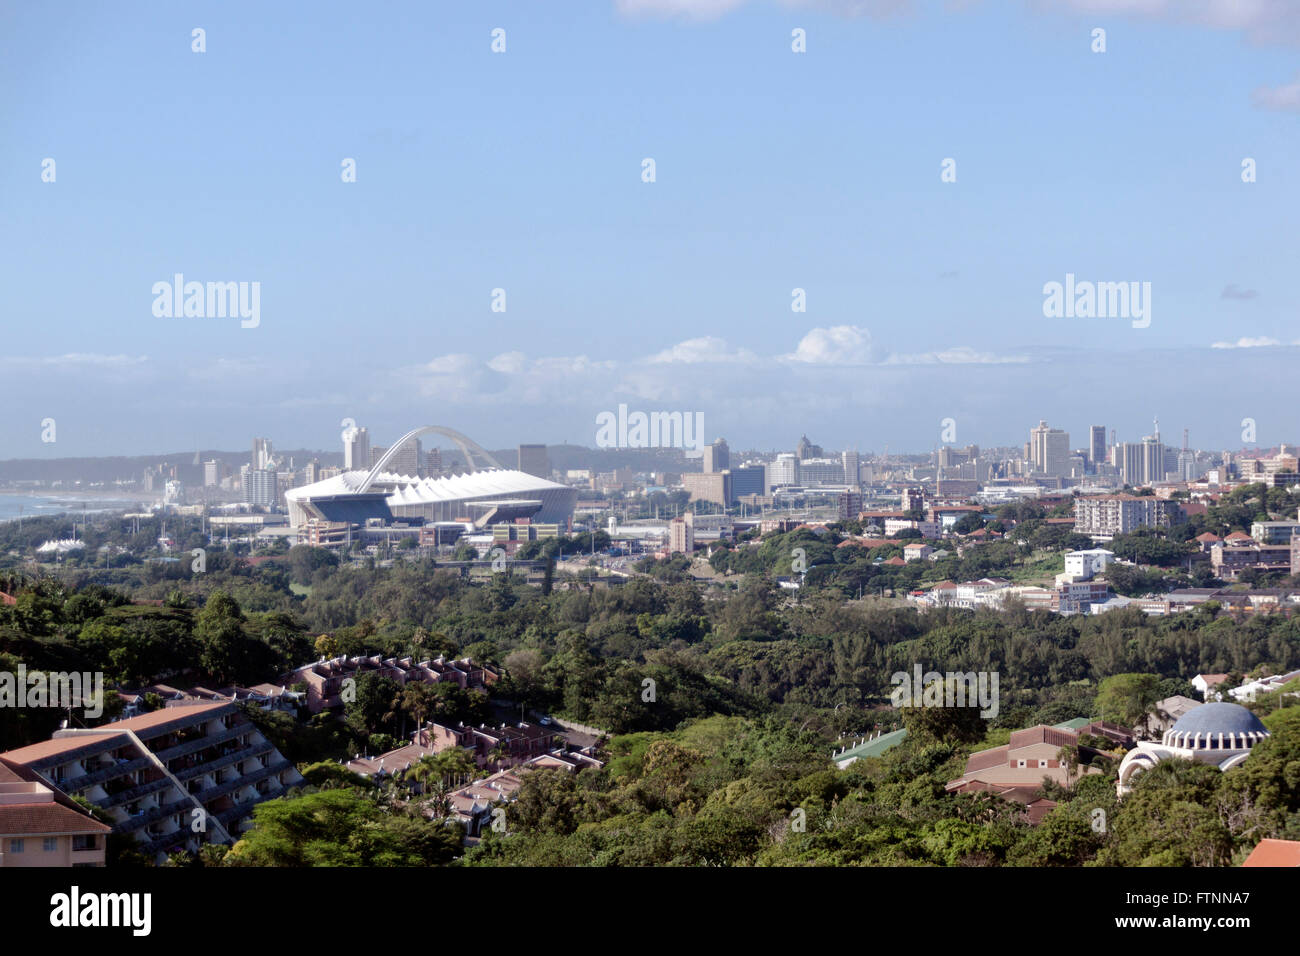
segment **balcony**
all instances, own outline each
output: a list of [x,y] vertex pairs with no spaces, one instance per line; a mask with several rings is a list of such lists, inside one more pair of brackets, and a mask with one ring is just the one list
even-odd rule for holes
[[96,770],[81,776],[67,778],[65,782],[57,785],[64,789],[70,787],[76,790],[82,790],[126,774],[142,770],[153,765],[147,757],[139,757],[131,760],[120,760],[111,766]]
[[268,753],[275,749],[269,741],[264,741],[234,750],[228,753],[185,769],[173,772],[177,779],[183,782],[205,773],[211,773],[252,757]]
[[106,799],[98,802],[98,806],[106,809],[121,805],[162,790],[172,786],[171,781],[165,777],[160,777],[156,780],[149,781],[111,795]]
[[[198,799],[205,805],[219,797],[245,786],[253,784],[293,767],[292,762],[282,758],[281,762],[260,769],[249,774],[240,776],[217,785],[197,795]],[[259,801],[249,800],[247,805],[252,805]]]
[[131,817],[116,828],[121,832],[134,832],[172,814],[183,812],[187,814],[196,808],[189,799],[184,799],[165,804]]
[[224,730],[218,734],[210,736],[200,736],[194,739],[183,742],[161,751],[156,751],[156,757],[165,764],[172,760],[198,752],[207,748],[236,738],[253,729],[250,725],[244,724],[236,727]]

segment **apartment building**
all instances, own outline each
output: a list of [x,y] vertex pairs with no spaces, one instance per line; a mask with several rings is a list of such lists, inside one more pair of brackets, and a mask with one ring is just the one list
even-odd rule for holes
[[347,682],[368,673],[389,678],[402,685],[412,682],[435,683],[451,680],[463,689],[484,689],[498,681],[499,675],[491,668],[475,662],[469,657],[450,661],[444,657],[418,662],[409,657],[397,659],[376,655],[368,657],[351,657],[343,656],[306,665],[280,677],[279,683],[291,688],[301,683],[306,689],[306,705],[313,714],[345,704],[342,694]]
[[302,783],[301,775],[247,718],[236,703],[200,702],[180,705],[94,728],[58,730],[52,739],[0,754],[0,762],[27,768],[47,784],[71,796],[80,796],[106,812],[112,820],[112,832],[134,836],[143,852],[161,861],[168,853],[180,849],[195,850],[204,842],[233,843],[257,804]]
[[61,867],[102,867],[105,861],[106,839],[112,828],[100,822],[61,792],[48,785],[36,774],[17,764],[10,764],[0,758],[0,868]]
[[1289,545],[1293,537],[1300,533],[1300,522],[1294,521],[1256,521],[1251,524],[1250,537],[1261,544],[1270,545]]
[[1150,496],[1112,495],[1078,498],[1075,502],[1075,532],[1107,540],[1117,535],[1129,533],[1140,527],[1168,527],[1183,520],[1183,511],[1177,503]]
[[1233,540],[1239,533],[1235,533],[1223,541],[1211,545],[1210,557],[1215,576],[1224,580],[1236,580],[1244,570],[1253,569],[1263,572],[1279,572],[1292,573],[1293,551],[1291,543],[1281,544],[1258,544],[1251,538],[1241,535],[1242,540]]
[[690,556],[694,551],[694,533],[693,516],[690,512],[674,518],[669,522],[669,535],[668,548],[670,554],[681,553]]

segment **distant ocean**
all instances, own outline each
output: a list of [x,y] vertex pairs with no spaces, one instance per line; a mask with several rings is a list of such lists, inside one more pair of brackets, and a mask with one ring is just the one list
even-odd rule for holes
[[116,499],[69,498],[0,494],[0,521],[16,520],[20,517],[26,518],[67,513],[79,514],[105,511],[132,508],[132,501]]

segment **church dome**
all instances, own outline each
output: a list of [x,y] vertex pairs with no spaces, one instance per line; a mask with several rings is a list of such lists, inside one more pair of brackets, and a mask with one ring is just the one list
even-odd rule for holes
[[1194,749],[1248,749],[1260,740],[1267,738],[1270,734],[1258,717],[1245,707],[1233,703],[1215,702],[1195,707],[1182,716],[1164,736],[1165,745]]

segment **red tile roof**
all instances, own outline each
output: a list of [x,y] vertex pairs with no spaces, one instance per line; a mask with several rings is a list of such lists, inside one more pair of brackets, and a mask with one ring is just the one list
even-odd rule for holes
[[74,810],[55,802],[0,805],[0,834],[7,836],[13,835],[76,834],[109,833],[111,828],[88,815]]
[[1252,851],[1242,865],[1246,867],[1300,867],[1300,841],[1273,839],[1263,839]]

